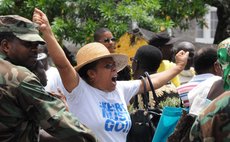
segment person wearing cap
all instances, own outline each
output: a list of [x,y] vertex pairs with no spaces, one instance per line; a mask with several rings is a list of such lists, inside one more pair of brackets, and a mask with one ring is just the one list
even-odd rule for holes
[[[179,39],[177,38],[172,37],[167,33],[169,32],[159,32],[154,35],[149,42],[149,44],[160,49],[162,53],[163,57],[163,59],[161,63],[159,68],[158,68],[157,72],[161,72],[169,69],[174,66],[175,66],[175,63],[172,62],[173,57],[173,47],[174,43]],[[180,80],[178,75],[171,80],[171,83],[177,87],[180,85]]]
[[[70,111],[76,116],[78,117],[79,121],[91,129],[100,142],[125,142],[127,134],[131,126],[131,122],[128,110],[127,109],[127,105],[133,96],[144,91],[141,80],[121,81],[116,81],[117,77],[117,72],[125,67],[128,63],[128,58],[126,55],[114,53],[110,53],[108,49],[102,44],[97,42],[89,43],[80,48],[76,55],[77,66],[75,68],[71,66],[62,49],[55,38],[45,14],[38,9],[35,9],[33,17],[33,21],[39,25],[45,41],[46,41],[49,53],[59,71],[64,86],[66,90],[64,93],[66,96]],[[177,64],[171,69],[161,73],[151,75],[151,79],[155,87],[158,88],[165,84],[183,69],[186,64],[188,52],[180,51],[176,56],[176,60]],[[148,84],[146,89],[150,90],[150,86]]]
[[[29,71],[37,68],[37,48],[39,44],[45,44],[44,40],[39,35],[36,24],[26,18],[16,15],[5,15],[0,17],[0,66],[1,64],[0,73],[0,136],[0,140],[6,142],[37,142],[40,138],[44,140],[68,141],[95,142],[94,136],[90,134],[90,130],[80,123],[72,114],[67,111],[63,102],[55,97],[49,95],[46,91],[36,75]],[[43,137],[44,135],[40,135],[39,133],[40,127],[52,136],[47,137]]]
[[[115,53],[115,49],[116,39],[113,35],[111,31],[107,28],[100,28],[96,30],[94,34],[94,42],[99,42],[103,44],[110,52],[111,53]],[[131,68],[128,64],[125,68],[118,72],[118,75],[117,80],[130,80],[131,78]]]

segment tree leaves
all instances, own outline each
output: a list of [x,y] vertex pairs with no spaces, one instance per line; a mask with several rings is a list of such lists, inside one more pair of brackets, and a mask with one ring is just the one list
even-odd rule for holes
[[44,11],[47,15],[52,25],[53,30],[60,42],[64,39],[73,41],[74,43],[83,44],[87,43],[93,40],[93,34],[96,29],[102,27],[107,27],[113,32],[114,36],[118,38],[128,30],[132,21],[137,21],[138,26],[154,32],[158,32],[169,28],[178,27],[185,29],[187,28],[190,20],[196,18],[199,20],[206,12],[205,6],[202,0],[154,0],[48,0],[36,0],[38,1],[30,0],[1,0],[0,14],[18,14],[31,19],[34,7],[37,7]]

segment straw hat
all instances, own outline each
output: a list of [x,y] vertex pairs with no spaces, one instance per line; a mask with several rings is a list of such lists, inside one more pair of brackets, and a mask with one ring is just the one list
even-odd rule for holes
[[76,55],[76,59],[77,65],[75,68],[77,71],[85,65],[97,60],[108,57],[112,57],[116,64],[117,71],[118,71],[122,70],[126,65],[127,67],[128,61],[128,56],[124,55],[125,54],[110,53],[108,49],[102,44],[98,42],[93,42],[88,44],[87,44],[81,48],[79,50]]

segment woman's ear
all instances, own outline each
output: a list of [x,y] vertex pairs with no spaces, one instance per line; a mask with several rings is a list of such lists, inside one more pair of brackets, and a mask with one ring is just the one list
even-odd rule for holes
[[89,81],[93,81],[95,77],[95,71],[90,69],[87,71],[88,78],[89,76]]

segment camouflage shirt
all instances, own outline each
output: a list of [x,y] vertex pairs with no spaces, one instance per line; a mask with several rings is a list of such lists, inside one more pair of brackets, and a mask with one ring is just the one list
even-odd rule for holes
[[194,123],[191,129],[190,136],[190,140],[193,142],[202,142],[200,141],[207,142],[229,142],[230,140],[230,91],[228,91],[223,94],[214,100],[213,101],[198,117]]
[[90,141],[94,141],[93,135],[90,135],[89,130],[81,124],[68,112],[67,112],[65,107],[61,100],[51,96],[46,92],[36,76],[27,69],[20,66],[16,66],[3,59],[6,57],[2,54],[0,54],[0,142],[39,142],[39,128],[43,129],[50,134],[56,137],[61,139],[65,139],[71,137],[75,138],[75,141],[82,142]]

